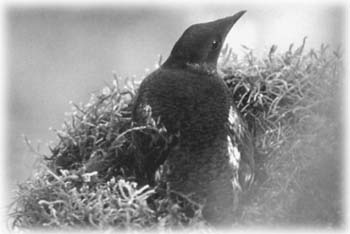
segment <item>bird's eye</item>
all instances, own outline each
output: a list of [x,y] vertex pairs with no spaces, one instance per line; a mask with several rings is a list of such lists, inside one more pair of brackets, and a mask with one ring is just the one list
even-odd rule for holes
[[220,43],[218,40],[214,39],[212,42],[212,49],[214,50],[218,48]]

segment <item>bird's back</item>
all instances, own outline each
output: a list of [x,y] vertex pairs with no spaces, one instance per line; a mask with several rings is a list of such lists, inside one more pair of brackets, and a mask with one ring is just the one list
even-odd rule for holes
[[228,90],[223,80],[213,74],[208,74],[187,70],[160,68],[148,76],[141,84],[138,95],[136,99],[133,114],[135,122],[142,122],[142,116],[143,108],[147,105],[151,106],[152,116],[155,120],[159,117],[161,122],[170,134],[180,133],[181,145],[194,149],[198,147],[209,146],[217,136],[225,134],[224,130],[224,126],[228,119],[230,100]]
[[170,185],[170,189],[185,194],[192,194],[192,199],[201,202],[207,202],[203,213],[208,219],[214,222],[222,222],[223,218],[230,219],[233,210],[234,196],[234,189],[232,183],[235,171],[230,162],[229,147],[227,126],[230,107],[230,98],[228,89],[223,80],[216,75],[186,70],[176,70],[160,68],[145,79],[140,86],[139,93],[135,103],[134,114],[134,120],[140,123],[143,119],[143,108],[148,104],[152,110],[152,117],[156,119],[160,116],[160,121],[166,128],[169,134],[175,134],[179,132],[179,145],[168,153],[166,164],[168,168],[167,181]]

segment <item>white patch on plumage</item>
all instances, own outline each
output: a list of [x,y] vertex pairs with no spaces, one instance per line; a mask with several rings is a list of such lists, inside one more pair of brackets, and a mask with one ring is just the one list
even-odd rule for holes
[[235,109],[231,106],[229,112],[228,120],[230,129],[239,137],[241,135],[242,131],[242,127],[240,118],[237,113]]
[[239,182],[238,177],[239,176],[235,176],[232,180],[232,182],[231,180],[234,191],[239,191],[241,192],[243,190]]
[[233,108],[231,105],[229,112],[229,117],[228,119],[230,124],[233,125],[237,122],[238,118],[238,116],[236,112],[236,110],[235,112]]
[[241,157],[241,155],[238,149],[236,144],[233,144],[231,137],[228,135],[227,137],[228,145],[229,163],[232,169],[233,174],[232,183],[233,189],[241,191],[242,190],[238,180],[238,171],[240,163]]
[[238,169],[241,156],[236,145],[233,145],[231,137],[229,135],[227,136],[228,144],[229,162],[235,169]]

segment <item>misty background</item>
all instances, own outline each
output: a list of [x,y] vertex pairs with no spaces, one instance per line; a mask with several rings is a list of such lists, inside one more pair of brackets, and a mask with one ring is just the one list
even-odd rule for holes
[[86,103],[89,99],[90,94],[98,91],[112,81],[112,70],[123,78],[134,76],[141,80],[147,69],[153,70],[160,54],[166,59],[176,41],[187,27],[192,24],[209,21],[228,16],[244,9],[248,11],[234,26],[226,41],[239,56],[245,52],[241,45],[245,45],[253,49],[258,54],[265,54],[274,43],[278,46],[278,51],[285,51],[292,42],[297,46],[301,44],[304,36],[308,36],[306,49],[317,48],[323,43],[330,44],[334,49],[341,45],[346,46],[343,40],[345,13],[344,7],[335,5],[252,5],[192,5],[187,6],[122,6],[114,5],[103,7],[69,7],[65,8],[11,7],[6,8],[6,24],[7,96],[8,103],[6,167],[7,180],[11,190],[33,172],[36,156],[29,151],[23,140],[22,134],[27,136],[35,146],[41,141],[41,153],[49,153],[47,144],[51,142],[53,146],[57,137],[48,127],[60,129],[65,117],[65,112],[72,111],[69,101]]

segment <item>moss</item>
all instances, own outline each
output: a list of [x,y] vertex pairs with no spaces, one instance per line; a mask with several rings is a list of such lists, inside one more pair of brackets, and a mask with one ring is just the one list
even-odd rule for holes
[[[331,226],[340,225],[342,217],[340,187],[341,176],[337,173],[333,173],[329,183],[335,183],[330,186],[319,180],[324,171],[338,171],[341,164],[339,149],[341,140],[339,130],[341,126],[339,105],[342,70],[342,59],[338,52],[332,52],[322,44],[321,49],[304,52],[305,39],[301,46],[294,50],[292,46],[285,53],[277,53],[277,46],[272,46],[268,54],[259,60],[249,48],[244,57],[239,59],[228,47],[223,49],[220,59],[219,70],[232,93],[232,97],[238,108],[246,119],[253,134],[256,148],[257,176],[252,188],[242,196],[240,211],[237,215],[236,225],[272,224],[317,224]],[[86,227],[105,229],[112,227],[121,229],[140,228],[158,229],[180,227],[206,227],[201,215],[201,206],[193,202],[185,196],[168,192],[160,167],[153,185],[142,179],[148,176],[145,161],[134,142],[132,133],[141,132],[150,136],[152,149],[152,159],[157,160],[172,141],[164,134],[166,130],[150,117],[145,126],[133,127],[131,120],[131,110],[137,89],[137,83],[127,79],[123,88],[115,75],[113,82],[97,94],[93,94],[86,105],[73,105],[73,111],[61,130],[55,130],[59,140],[55,147],[51,149],[51,155],[45,156],[31,178],[18,186],[16,199],[12,208],[11,218],[14,228],[39,228],[46,227],[63,229]],[[178,203],[170,198],[177,197]],[[319,204],[326,204],[319,209]],[[322,194],[317,197],[312,194]]]

